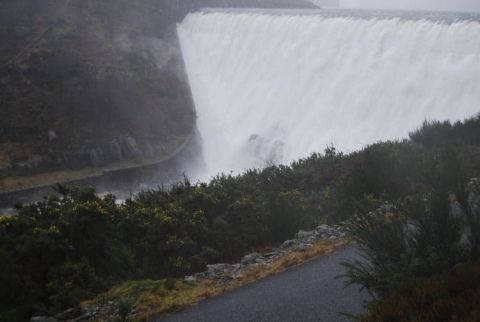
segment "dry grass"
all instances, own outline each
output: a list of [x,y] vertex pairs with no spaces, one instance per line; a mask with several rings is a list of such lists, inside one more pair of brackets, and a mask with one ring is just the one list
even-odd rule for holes
[[[164,314],[167,314],[198,303],[204,299],[215,296],[272,275],[280,273],[290,268],[307,262],[317,257],[331,253],[346,245],[348,241],[319,241],[311,249],[295,251],[280,257],[271,263],[253,268],[247,271],[226,285],[212,280],[202,280],[195,283],[191,283],[180,280],[165,280],[155,281],[151,280],[131,281],[126,282],[119,286],[113,288],[108,292],[98,297],[93,303],[99,303],[112,300],[118,303],[123,301],[127,301],[135,305],[136,310],[131,319],[138,321],[146,321]],[[98,316],[95,321],[107,321],[108,317]]]
[[[140,321],[148,321],[163,314],[167,314],[195,304],[204,299],[221,293],[226,290],[215,282],[210,280],[206,280],[195,283],[186,282],[180,279],[175,279],[170,286],[166,280],[149,280],[129,281],[113,288],[108,292],[97,297],[94,301],[84,302],[81,306],[86,307],[93,305],[104,306],[109,300],[118,303],[126,302],[135,307],[135,311],[129,316],[129,320]],[[94,321],[105,322],[111,320],[110,311],[106,314],[101,314],[96,316]]]
[[331,253],[346,245],[348,241],[318,241],[313,247],[306,250],[301,250],[292,252],[281,257],[268,265],[250,270],[238,277],[232,284],[237,287],[256,281],[263,278],[283,272],[290,268],[307,262],[318,257]]

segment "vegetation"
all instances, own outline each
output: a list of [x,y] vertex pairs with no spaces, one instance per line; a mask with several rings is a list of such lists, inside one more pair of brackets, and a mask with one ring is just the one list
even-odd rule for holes
[[477,296],[480,290],[479,242],[480,222],[480,183],[478,179],[472,181],[468,188],[470,192],[466,208],[461,206],[453,194],[447,195],[439,191],[410,200],[403,207],[391,207],[386,211],[376,211],[357,216],[347,224],[363,252],[363,260],[345,264],[350,283],[359,283],[369,290],[375,299],[370,305],[369,313],[362,319],[366,321],[477,321],[479,316]]
[[[427,185],[417,193],[365,214],[358,214],[349,220],[347,227],[354,236],[364,255],[363,260],[345,264],[350,283],[359,283],[369,290],[375,299],[370,305],[369,313],[362,319],[366,321],[474,321],[479,319],[478,302],[480,267],[478,263],[480,256],[480,179],[467,180],[471,176],[479,173],[467,171],[468,158],[473,156],[472,161],[478,160],[475,156],[478,150],[478,135],[479,123],[477,118],[452,125],[447,122],[434,122],[424,124],[423,128],[413,133],[411,138],[432,149],[442,147],[442,174],[432,176]],[[468,146],[469,151],[461,149]]]
[[151,280],[146,280],[128,281],[120,285],[113,288],[105,294],[97,297],[96,302],[100,304],[103,301],[113,301],[119,303],[119,311],[123,311],[126,318],[134,305],[137,312],[136,316],[138,320],[145,320],[159,315],[159,314],[172,312],[186,306],[197,302],[210,294],[215,294],[219,292],[220,286],[211,281],[206,281],[199,283],[192,283],[186,282],[180,279],[173,279]]
[[79,4],[70,1],[56,0],[32,4],[29,0],[5,1],[0,16],[3,26],[0,30],[3,45],[0,49],[0,82],[2,86],[0,100],[2,107],[0,111],[0,177],[27,176],[61,170],[81,170],[109,166],[120,161],[134,161],[149,158],[163,159],[188,139],[194,125],[194,115],[188,85],[184,75],[182,59],[174,36],[175,24],[189,8],[180,11],[176,3],[165,3],[154,0],[136,1],[83,1]]
[[[91,189],[58,187],[59,194],[30,205],[18,205],[18,215],[0,219],[0,283],[0,317],[6,321],[25,319],[33,313],[52,313],[72,306],[124,281],[130,280],[175,278],[204,269],[207,263],[234,261],[253,249],[273,245],[292,237],[299,229],[308,229],[323,222],[338,222],[372,212],[387,201],[397,206],[386,223],[366,214],[365,230],[353,231],[374,262],[367,267],[351,266],[353,281],[360,282],[383,298],[396,294],[404,280],[412,277],[429,278],[432,273],[445,273],[458,262],[469,260],[478,252],[477,244],[466,251],[458,251],[457,242],[459,236],[455,219],[449,215],[454,196],[457,203],[466,207],[468,199],[465,187],[469,179],[480,176],[480,149],[475,138],[480,136],[479,117],[465,122],[439,127],[437,123],[427,123],[407,140],[374,144],[360,151],[345,155],[330,147],[322,154],[315,154],[286,166],[272,166],[262,170],[250,170],[239,176],[219,175],[210,182],[193,184],[186,179],[169,189],[160,188],[143,192],[119,204],[112,194],[101,198]],[[403,228],[413,219],[418,231],[410,238]]]
[[413,279],[401,283],[394,295],[378,302],[362,320],[367,322],[372,321],[419,321],[457,321],[472,322],[480,320],[480,265],[476,263],[460,264],[445,273],[436,274],[432,277]]

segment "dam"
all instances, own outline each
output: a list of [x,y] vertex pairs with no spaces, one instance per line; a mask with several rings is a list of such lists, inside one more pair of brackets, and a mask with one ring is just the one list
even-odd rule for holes
[[206,9],[189,15],[176,26],[196,109],[198,134],[202,150],[204,164],[191,170],[190,176],[204,181],[221,172],[236,174],[250,168],[260,168],[270,164],[285,164],[332,146],[344,152],[351,152],[381,140],[401,140],[427,120],[444,120],[459,121],[478,113],[480,98],[480,18],[478,14],[349,10],[250,10]]

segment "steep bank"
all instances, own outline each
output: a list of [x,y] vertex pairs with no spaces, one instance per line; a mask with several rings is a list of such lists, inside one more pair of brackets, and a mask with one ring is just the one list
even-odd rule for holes
[[[198,1],[161,1],[155,0],[137,1],[49,0],[38,2],[23,0],[5,0],[0,9],[2,43],[0,47],[0,95],[2,107],[0,111],[0,179],[15,176],[27,176],[61,170],[71,171],[64,177],[70,177],[78,170],[119,167],[126,162],[129,166],[142,165],[147,160],[159,161],[168,158],[190,138],[195,125],[195,114],[176,36],[175,24],[183,19],[186,14],[202,7],[314,7],[310,4],[291,0],[257,1],[253,0],[235,1],[214,0]],[[4,186],[2,191],[12,190],[12,186]],[[16,188],[27,188],[28,184]]]

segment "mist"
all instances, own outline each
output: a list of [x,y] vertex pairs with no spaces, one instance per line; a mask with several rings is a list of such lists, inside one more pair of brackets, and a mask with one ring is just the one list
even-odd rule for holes
[[[473,115],[478,111],[477,103],[480,99],[480,83],[467,81],[480,75],[480,65],[475,57],[480,50],[479,42],[457,40],[475,39],[480,32],[480,25],[476,22],[464,21],[451,30],[449,25],[428,21],[414,21],[400,25],[396,19],[378,21],[325,18],[320,15],[273,16],[269,15],[212,12],[191,14],[177,28],[198,116],[197,127],[202,138],[202,150],[206,166],[198,175],[198,179],[205,180],[220,172],[231,171],[238,173],[250,168],[261,168],[269,164],[286,164],[332,145],[344,152],[357,150],[371,142],[407,137],[410,130],[420,126],[425,118],[457,121]],[[362,30],[361,36],[355,30]]]
[[341,0],[339,5],[343,8],[364,8],[387,9],[417,10],[430,10],[453,11],[471,11],[480,12],[480,1],[476,0],[400,0]]

